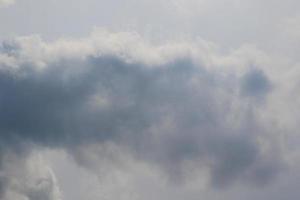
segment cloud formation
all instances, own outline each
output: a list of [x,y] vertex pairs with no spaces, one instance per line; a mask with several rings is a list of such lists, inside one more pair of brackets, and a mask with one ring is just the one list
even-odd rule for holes
[[[280,171],[282,162],[279,147],[270,137],[275,138],[279,131],[261,119],[260,114],[265,109],[260,106],[261,101],[252,101],[259,98],[266,101],[273,88],[272,81],[264,71],[257,66],[239,66],[235,69],[222,64],[211,44],[200,41],[193,43],[172,43],[156,46],[148,43],[134,33],[114,33],[99,31],[88,38],[77,40],[60,40],[48,44],[37,37],[25,37],[3,42],[0,49],[0,136],[2,149],[11,148],[16,151],[25,147],[30,149],[36,146],[54,148],[62,148],[69,152],[82,165],[88,167],[86,155],[77,150],[91,145],[112,143],[138,160],[156,166],[172,180],[183,180],[190,176],[186,172],[188,167],[192,166],[198,170],[206,170],[209,174],[209,182],[216,188],[230,185],[236,182],[264,185],[274,178]],[[25,192],[29,199],[41,199],[40,195],[44,195],[44,191],[52,191],[54,180],[51,175],[36,193]],[[5,179],[1,179],[1,188],[7,188]],[[53,197],[44,199],[58,199]]]
[[13,152],[8,152],[2,155],[1,163],[2,161],[0,178],[1,182],[1,188],[0,199],[7,200],[11,199],[16,200],[22,199],[39,200],[61,200],[61,195],[57,183],[56,178],[51,169],[38,153],[34,153],[29,156],[21,156]]

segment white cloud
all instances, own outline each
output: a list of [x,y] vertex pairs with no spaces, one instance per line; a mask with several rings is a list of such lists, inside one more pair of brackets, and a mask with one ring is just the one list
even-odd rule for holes
[[1,172],[1,180],[6,182],[0,182],[6,184],[2,185],[1,199],[6,200],[42,200],[40,199],[49,200],[61,200],[59,188],[57,184],[56,178],[52,170],[41,156],[39,153],[34,153],[28,157],[21,157],[17,153],[11,152],[4,154],[2,161]]

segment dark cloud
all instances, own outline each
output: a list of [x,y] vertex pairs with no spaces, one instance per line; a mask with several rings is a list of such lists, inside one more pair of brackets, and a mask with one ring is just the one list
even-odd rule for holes
[[[21,62],[18,66],[18,70],[8,70],[4,65],[0,72],[0,130],[1,144],[19,147],[20,144],[32,144],[55,148],[66,148],[70,152],[78,146],[87,145],[96,143],[113,142],[130,150],[136,158],[157,165],[172,176],[182,176],[185,161],[190,161],[200,168],[204,166],[210,168],[212,185],[222,187],[236,181],[249,182],[267,182],[276,175],[275,171],[265,176],[257,175],[274,167],[274,160],[269,158],[269,153],[262,154],[262,147],[257,138],[265,138],[268,131],[266,127],[256,119],[256,107],[243,102],[239,94],[240,87],[244,95],[259,96],[268,94],[270,82],[262,71],[251,71],[241,78],[242,82],[232,86],[232,82],[239,83],[240,78],[233,82],[230,78],[212,71],[194,62],[192,58],[185,56],[160,64],[146,64],[142,62],[128,61],[118,55],[109,55],[90,55],[83,59],[75,58],[65,58],[46,63],[46,67],[40,69],[32,62]],[[22,48],[14,48],[10,45],[4,45],[2,52],[7,56],[17,58]]]
[[266,96],[271,89],[271,84],[264,72],[258,69],[251,69],[242,77],[241,84],[241,93],[246,96],[256,97],[257,98],[262,98]]

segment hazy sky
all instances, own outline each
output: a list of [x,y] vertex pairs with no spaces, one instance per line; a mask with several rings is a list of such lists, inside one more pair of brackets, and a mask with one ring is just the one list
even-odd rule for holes
[[270,200],[295,199],[300,196],[300,157],[299,116],[300,97],[299,93],[300,67],[300,2],[295,0],[115,0],[0,0],[0,200],[190,200],[254,200]]

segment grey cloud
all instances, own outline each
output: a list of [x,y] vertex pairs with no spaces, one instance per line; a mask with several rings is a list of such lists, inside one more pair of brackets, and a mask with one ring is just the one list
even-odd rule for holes
[[[22,144],[32,144],[54,148],[65,148],[70,152],[77,147],[97,143],[112,142],[125,147],[137,158],[158,166],[169,175],[177,177],[184,176],[185,161],[190,161],[200,168],[204,166],[210,169],[212,185],[221,187],[237,181],[246,182],[267,182],[277,175],[276,170],[268,176],[255,178],[258,172],[265,171],[275,168],[274,164],[279,165],[269,153],[262,152],[262,146],[258,142],[258,137],[266,139],[268,130],[256,117],[256,108],[245,103],[238,93],[241,87],[247,94],[259,95],[267,90],[269,82],[261,71],[251,72],[243,77],[242,83],[234,85],[226,77],[195,62],[191,57],[182,56],[160,64],[152,64],[135,61],[129,61],[117,54],[112,53],[97,55],[90,54],[83,59],[71,57],[64,58],[48,63],[41,70],[33,62],[20,62],[17,70],[10,70],[5,66],[1,66],[0,79],[0,135],[2,145],[11,145],[17,148]],[[17,59],[22,48],[8,48],[4,45],[4,55]]]
[[253,96],[258,98],[262,98],[265,97],[268,92],[270,92],[271,88],[271,84],[268,78],[264,73],[264,72],[258,69],[251,69],[242,77],[241,84],[241,93],[246,96]]
[[20,157],[20,155],[10,152],[4,156],[3,161],[5,162],[1,169],[1,195],[0,200],[17,200],[21,199],[38,200],[61,200],[60,193],[56,179],[54,175],[49,167],[38,155],[34,154],[27,156]]

